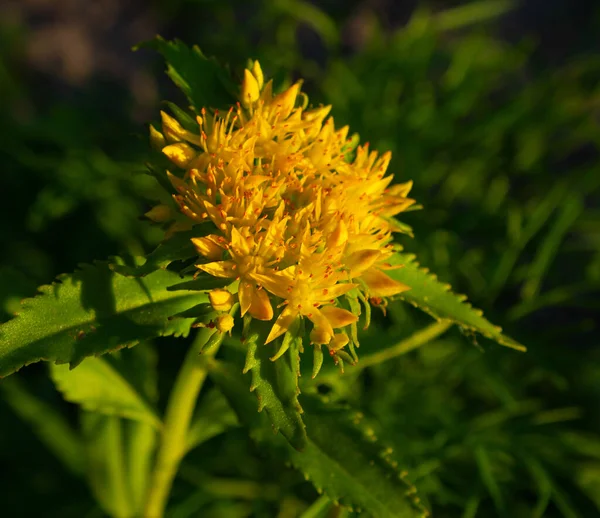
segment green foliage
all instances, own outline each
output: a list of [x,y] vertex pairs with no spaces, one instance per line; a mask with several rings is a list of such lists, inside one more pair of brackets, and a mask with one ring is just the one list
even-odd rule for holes
[[58,389],[66,400],[79,405],[85,410],[104,415],[113,415],[138,421],[149,424],[158,429],[161,427],[161,421],[156,413],[144,399],[107,358],[87,358],[75,369],[71,370],[68,365],[51,365],[51,372],[52,378]]
[[235,103],[237,92],[237,86],[231,80],[220,64],[214,59],[207,59],[196,45],[191,48],[179,41],[167,41],[158,36],[153,40],[142,45],[154,49],[163,55],[167,64],[167,73],[171,79],[183,92],[198,114],[203,107],[225,108]]
[[[275,432],[280,431],[295,449],[302,450],[306,447],[306,433],[304,424],[301,417],[302,409],[298,400],[300,390],[298,386],[299,366],[299,354],[302,347],[303,334],[297,329],[291,329],[285,334],[283,341],[277,340],[268,344],[264,343],[270,329],[269,325],[258,325],[252,324],[244,342],[247,349],[246,361],[244,367],[244,373],[251,372],[252,378],[250,390],[256,393],[259,411],[265,409],[271,421]],[[282,354],[281,358],[275,361],[275,357]]]
[[223,392],[242,423],[249,428],[254,439],[265,448],[274,448],[278,455],[283,455],[335,503],[342,499],[346,505],[356,506],[375,516],[422,516],[424,511],[419,505],[414,488],[402,479],[405,475],[398,469],[398,463],[390,458],[391,453],[378,444],[372,429],[359,425],[362,416],[355,411],[324,406],[315,398],[303,397],[303,404],[306,411],[304,415],[307,423],[307,436],[303,449],[298,451],[281,441],[274,440],[265,428],[264,420],[255,412],[253,403],[247,392],[247,385],[239,380],[235,373],[229,366],[217,364],[210,369],[210,376]]
[[401,266],[388,272],[391,277],[411,287],[411,289],[401,294],[400,298],[414,305],[437,319],[448,319],[468,331],[475,331],[506,346],[521,350],[526,350],[523,346],[506,336],[501,334],[501,329],[493,325],[482,316],[484,312],[473,308],[465,302],[467,296],[454,294],[450,290],[450,285],[441,283],[436,276],[416,263],[414,255],[402,254],[398,253],[390,258],[390,265]]
[[40,288],[41,294],[34,298],[25,300],[18,316],[4,325],[0,333],[0,375],[5,376],[24,366],[43,359],[60,363],[78,364],[87,356],[102,354],[135,344],[144,339],[166,335],[185,336],[189,331],[190,323],[189,319],[168,320],[168,317],[206,300],[206,295],[190,292],[169,292],[165,288],[179,279],[176,273],[160,270],[142,280],[126,278],[112,272],[106,262],[93,265],[82,265],[81,269],[73,274],[60,276],[55,284]]

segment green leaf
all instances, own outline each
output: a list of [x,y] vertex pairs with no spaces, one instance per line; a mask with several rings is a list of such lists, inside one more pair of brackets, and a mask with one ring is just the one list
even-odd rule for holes
[[316,398],[303,396],[307,437],[303,451],[295,450],[286,442],[273,436],[264,417],[255,411],[253,402],[247,391],[247,386],[233,368],[220,362],[212,362],[209,371],[210,377],[221,390],[238,416],[241,423],[249,428],[251,437],[263,447],[273,448],[279,457],[290,462],[333,501],[354,506],[373,516],[382,517],[421,517],[427,515],[415,495],[415,488],[405,481],[405,473],[398,470],[397,464],[391,458],[389,449],[384,449],[377,441],[372,430],[360,424],[362,415],[345,408],[329,408]]
[[123,421],[124,431],[124,449],[127,453],[126,461],[131,500],[135,509],[140,513],[143,511],[147,491],[149,486],[150,480],[151,469],[157,442],[157,433],[154,427],[144,422],[128,421]]
[[[306,443],[306,436],[305,427],[301,417],[302,409],[298,401],[298,395],[300,391],[298,384],[299,366],[299,354],[302,343],[302,335],[297,327],[288,331],[283,340],[276,340],[268,344],[264,343],[272,324],[253,322],[246,341],[247,349],[246,363],[244,369],[244,373],[251,372],[252,378],[250,390],[256,393],[259,404],[259,411],[265,409],[272,423],[274,429],[282,433],[294,448],[303,449]],[[271,360],[283,351],[282,357]]]
[[370,427],[361,425],[362,415],[347,408],[326,406],[318,398],[303,398],[304,414],[309,439],[307,448],[301,453],[289,450],[292,464],[306,475],[318,490],[323,490],[333,501],[351,505],[378,517],[400,517],[423,516],[425,511],[416,495],[416,489],[405,480],[406,473],[399,470],[397,462],[391,459],[392,449],[382,447]]
[[82,431],[85,438],[86,454],[86,463],[88,470],[88,479],[93,493],[101,508],[110,516],[114,518],[129,518],[134,515],[132,498],[128,490],[126,478],[126,460],[123,445],[123,421],[117,417],[100,415],[96,413],[81,412]]
[[168,239],[159,244],[156,249],[146,256],[146,261],[141,265],[127,265],[119,263],[111,264],[110,268],[118,273],[122,275],[134,277],[143,277],[160,269],[164,269],[170,264],[175,261],[188,259],[198,255],[191,241],[192,238],[207,235],[215,228],[212,224],[203,224],[195,226],[191,231],[179,232]]
[[176,86],[181,89],[197,112],[203,107],[220,108],[226,108],[236,103],[237,88],[227,73],[214,58],[207,58],[197,46],[189,47],[179,40],[167,41],[158,36],[154,40],[144,43],[136,48],[146,47],[154,49],[164,57],[167,64],[167,73]]
[[60,413],[57,409],[32,394],[19,379],[19,375],[3,381],[0,384],[0,393],[3,399],[19,417],[30,425],[31,429],[53,454],[75,475],[80,475],[84,474],[83,444],[81,438]]
[[[126,454],[126,461],[130,493],[134,507],[139,515],[141,515],[150,481],[150,477],[158,436],[156,429],[153,425],[138,421],[124,421],[124,450]],[[111,355],[111,359],[118,355],[119,370],[148,402],[156,405],[158,398],[157,353],[149,343],[142,343],[134,348],[121,350]]]
[[12,314],[18,311],[20,302],[23,298],[32,296],[35,294],[37,286],[31,279],[27,278],[24,274],[13,268],[5,267],[0,267],[0,323],[10,319]]
[[239,425],[237,418],[227,401],[219,391],[213,389],[203,397],[194,415],[188,431],[187,442],[187,450],[189,451],[204,442],[222,433],[229,428]]
[[106,415],[114,415],[147,423],[158,429],[162,426],[161,420],[151,406],[125,377],[119,372],[114,363],[107,357],[100,358],[87,358],[74,369],[70,370],[68,365],[51,365],[51,376],[58,389],[67,401],[81,405],[83,409]]
[[69,363],[74,367],[87,356],[98,355],[127,346],[132,346],[145,339],[166,335],[187,336],[192,320],[178,319],[169,321],[168,317],[207,300],[206,295],[196,292],[170,292],[165,289],[179,279],[178,274],[168,271],[159,270],[142,279],[130,279],[114,273],[104,261],[93,265],[84,265],[73,274],[60,276],[58,283],[40,288],[41,294],[31,299],[25,299],[19,316],[0,326],[0,376],[6,376],[26,365],[42,360]]
[[388,262],[393,265],[402,265],[402,267],[385,272],[392,278],[409,286],[411,289],[400,294],[399,298],[408,302],[439,320],[449,320],[467,330],[477,332],[501,344],[521,351],[526,350],[523,346],[511,338],[501,333],[501,328],[493,325],[483,317],[482,311],[474,308],[466,301],[466,296],[453,293],[449,284],[441,283],[435,275],[431,273],[425,268],[421,268],[415,260],[415,256],[411,254],[395,253]]

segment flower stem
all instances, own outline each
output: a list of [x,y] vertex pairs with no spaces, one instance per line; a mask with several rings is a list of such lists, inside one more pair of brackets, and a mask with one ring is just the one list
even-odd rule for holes
[[393,346],[374,354],[368,356],[362,359],[353,367],[351,372],[356,372],[370,366],[378,364],[393,358],[407,353],[421,346],[426,344],[445,332],[448,328],[452,326],[453,322],[449,320],[440,320],[417,332]]
[[175,475],[181,461],[187,450],[187,435],[198,395],[207,376],[206,362],[198,356],[200,352],[210,341],[211,345],[203,357],[214,356],[225,334],[208,328],[202,328],[188,352],[169,397],[165,417],[165,423],[145,507],[143,514],[144,518],[162,518]]

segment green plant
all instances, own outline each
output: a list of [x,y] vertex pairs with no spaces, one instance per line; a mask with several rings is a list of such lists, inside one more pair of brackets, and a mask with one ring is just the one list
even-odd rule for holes
[[[192,112],[170,105],[173,116],[163,113],[161,131],[151,127],[151,140],[158,151],[149,170],[173,196],[148,213],[149,218],[167,228],[167,240],[145,258],[119,259],[80,268],[24,303],[19,315],[2,326],[0,355],[3,377],[39,359],[53,361],[52,378],[66,399],[82,406],[82,436],[74,440],[88,457],[89,480],[98,501],[110,516],[162,516],[176,471],[188,451],[210,436],[205,429],[222,421],[216,431],[235,422],[228,407],[201,391],[208,377],[225,398],[238,419],[261,448],[274,450],[307,476],[333,502],[356,507],[376,516],[427,515],[403,473],[356,409],[323,401],[309,390],[314,381],[299,382],[303,364],[300,352],[313,348],[312,378],[317,380],[323,361],[323,347],[342,370],[357,364],[358,325],[369,327],[372,305],[382,306],[384,314],[390,297],[396,296],[433,316],[438,322],[403,342],[417,346],[444,333],[452,323],[518,349],[523,349],[442,283],[391,242],[392,231],[412,232],[394,217],[414,204],[406,196],[411,184],[387,186],[393,177],[383,178],[390,155],[378,156],[353,138],[347,139],[347,127],[336,131],[325,107],[308,110],[296,84],[275,96],[257,61],[245,70],[238,104],[224,116],[209,113],[203,106],[223,107],[234,102],[235,86],[214,61],[206,59],[198,49],[159,39],[152,43],[166,58],[169,75],[187,96]],[[163,418],[155,408],[156,390],[147,346],[137,345],[161,335],[187,336],[194,327],[200,327],[172,388]],[[368,366],[408,350],[406,344],[378,355],[367,351]],[[75,470],[81,471],[80,457],[65,453],[57,438],[56,449]],[[165,173],[164,156],[186,175]],[[272,426],[267,425],[248,389],[249,383]],[[243,331],[235,324],[239,305],[244,320]],[[231,352],[216,356],[224,339]],[[288,440],[272,435],[271,426]]]

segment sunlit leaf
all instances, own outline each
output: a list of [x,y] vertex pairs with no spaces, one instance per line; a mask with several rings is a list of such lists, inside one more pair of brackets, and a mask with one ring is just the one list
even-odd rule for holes
[[112,272],[104,261],[92,265],[84,265],[73,274],[60,276],[54,285],[40,287],[40,295],[24,301],[19,315],[0,327],[0,376],[5,376],[29,364],[42,360],[69,363],[74,367],[88,356],[97,355],[135,344],[144,339],[172,334],[178,336],[187,335],[192,321],[188,319],[169,320],[168,317],[207,300],[203,293],[183,291],[171,292],[165,289],[180,279],[177,274],[169,271],[159,270],[142,279],[127,278]]

